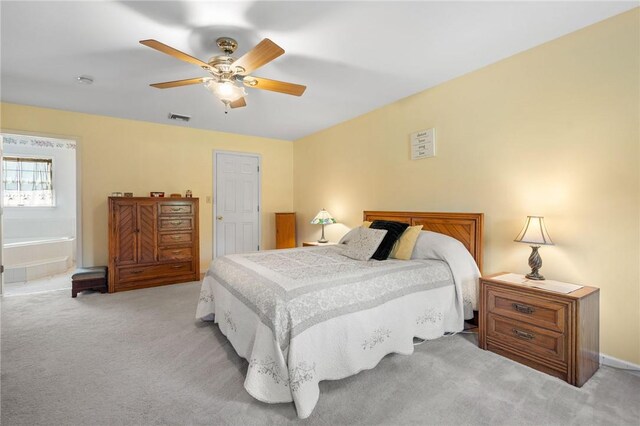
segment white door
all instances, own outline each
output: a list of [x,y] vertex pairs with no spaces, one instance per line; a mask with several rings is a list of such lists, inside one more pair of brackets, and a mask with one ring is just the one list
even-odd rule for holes
[[260,202],[259,156],[251,154],[216,152],[215,156],[214,199],[214,239],[215,243],[214,256],[223,256],[229,254],[249,252],[259,250],[260,232],[259,228]]

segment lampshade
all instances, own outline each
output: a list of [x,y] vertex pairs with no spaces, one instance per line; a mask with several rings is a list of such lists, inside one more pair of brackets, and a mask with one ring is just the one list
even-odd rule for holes
[[230,81],[218,81],[211,79],[205,83],[205,87],[217,96],[223,103],[227,104],[235,101],[242,97],[246,96],[246,92],[244,87],[237,86]]
[[323,225],[336,223],[336,220],[324,209],[322,209],[312,220],[310,223],[313,224],[321,224]]
[[533,245],[554,245],[553,241],[551,240],[544,223],[544,217],[536,216],[528,216],[525,225],[514,241],[518,242],[527,243]]

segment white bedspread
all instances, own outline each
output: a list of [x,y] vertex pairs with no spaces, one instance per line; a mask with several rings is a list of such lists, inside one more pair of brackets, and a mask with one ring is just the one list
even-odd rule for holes
[[[362,370],[373,368],[386,354],[394,352],[408,354],[413,353],[413,336],[432,340],[447,332],[461,331],[463,327],[463,308],[461,283],[449,266],[446,261],[421,259],[412,260],[358,261],[341,256],[341,246],[330,246],[260,252],[227,256],[214,260],[203,282],[196,317],[205,320],[215,320],[239,354],[250,362],[244,388],[257,399],[269,403],[294,401],[299,418],[309,417],[319,398],[319,381],[345,378]],[[465,298],[476,291],[465,291]]]

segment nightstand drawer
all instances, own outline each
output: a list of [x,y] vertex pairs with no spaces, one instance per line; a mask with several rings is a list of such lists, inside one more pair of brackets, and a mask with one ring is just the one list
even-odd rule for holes
[[487,320],[487,339],[501,342],[517,349],[522,352],[532,354],[548,360],[555,360],[563,363],[567,362],[566,334],[564,334],[538,327],[529,323],[520,322],[509,318],[504,318],[493,314],[489,314]]
[[487,296],[487,307],[488,313],[496,314],[541,327],[556,331],[561,333],[565,333],[566,318],[567,312],[565,304],[554,302],[523,294],[493,288],[489,288]]

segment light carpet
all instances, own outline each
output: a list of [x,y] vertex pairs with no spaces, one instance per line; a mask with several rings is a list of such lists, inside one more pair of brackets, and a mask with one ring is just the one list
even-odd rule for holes
[[197,282],[113,294],[83,293],[73,300],[67,292],[54,292],[2,299],[1,417],[3,425],[171,425],[211,424],[215,425],[292,424],[332,425],[347,424],[378,425],[414,424],[463,425],[569,424],[636,425],[640,424],[640,377],[604,366],[583,388],[575,388],[559,380],[478,348],[474,334],[445,337],[420,345],[412,356],[388,355],[376,368],[339,381],[322,382],[320,399],[313,414],[307,420],[298,420],[292,403],[271,405],[255,401],[242,387],[248,363],[238,356],[214,324],[195,321],[194,316],[200,286]]

